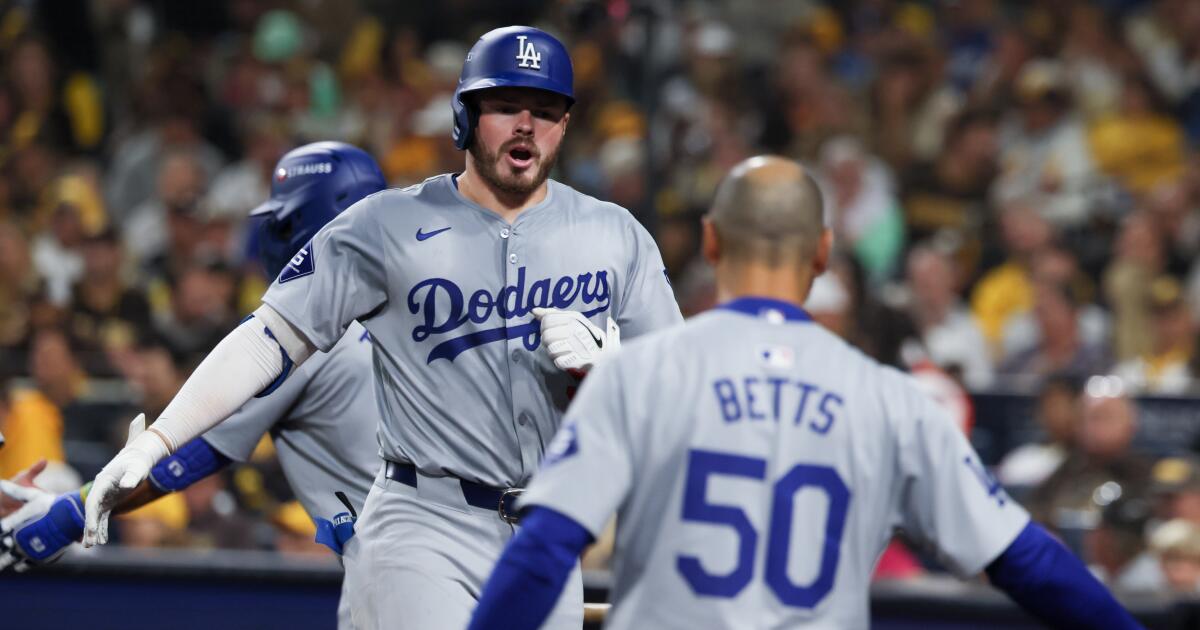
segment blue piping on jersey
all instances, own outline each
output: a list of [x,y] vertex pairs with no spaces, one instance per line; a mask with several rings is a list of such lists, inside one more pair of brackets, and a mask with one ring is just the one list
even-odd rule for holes
[[[278,345],[281,354],[282,364],[282,370],[279,376],[263,390],[254,396],[256,398],[261,398],[266,396],[273,392],[281,386],[293,369],[294,363],[282,345]],[[275,336],[269,328],[264,325],[264,331],[269,338],[279,343]],[[239,325],[248,321],[254,318],[253,312],[244,318]]]
[[802,308],[793,303],[770,298],[751,296],[734,299],[717,306],[717,309],[729,310],[757,317],[762,316],[766,310],[781,313],[787,321],[798,321],[805,322],[812,321],[811,316]]

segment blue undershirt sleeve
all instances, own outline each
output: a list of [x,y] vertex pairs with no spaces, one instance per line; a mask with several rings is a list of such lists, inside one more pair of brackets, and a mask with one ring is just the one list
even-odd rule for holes
[[584,527],[569,517],[548,508],[534,507],[523,519],[519,530],[506,547],[484,589],[468,630],[534,630],[541,626],[555,606],[564,586],[580,555],[595,540]]
[[985,569],[993,585],[1002,590],[1025,610],[1051,627],[1078,629],[1134,629],[1142,627],[1088,570],[1081,561],[1037,524],[1030,522],[1000,556]]

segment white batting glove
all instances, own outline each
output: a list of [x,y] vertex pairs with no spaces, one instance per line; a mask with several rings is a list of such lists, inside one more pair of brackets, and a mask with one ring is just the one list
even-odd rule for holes
[[620,333],[616,322],[610,317],[607,321],[606,330],[602,330],[593,324],[580,312],[550,308],[533,308],[532,313],[541,323],[540,331],[544,346],[558,368],[565,371],[573,369],[587,371],[602,357],[618,350],[620,346]]
[[85,506],[85,524],[82,542],[85,547],[106,543],[108,539],[108,522],[111,511],[143,481],[147,478],[153,466],[169,453],[167,446],[157,434],[145,431],[145,413],[139,415],[131,422],[126,445],[97,475],[87,496]]

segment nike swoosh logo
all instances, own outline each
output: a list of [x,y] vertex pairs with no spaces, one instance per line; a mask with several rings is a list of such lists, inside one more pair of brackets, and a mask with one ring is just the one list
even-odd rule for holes
[[447,231],[451,229],[451,227],[446,227],[441,229],[440,229],[429,232],[422,232],[422,228],[418,228],[416,235],[416,239],[419,241],[423,241],[428,239],[441,233]]
[[585,329],[593,339],[597,346],[602,349],[604,344],[602,339],[596,336],[594,332],[589,328],[585,328]]

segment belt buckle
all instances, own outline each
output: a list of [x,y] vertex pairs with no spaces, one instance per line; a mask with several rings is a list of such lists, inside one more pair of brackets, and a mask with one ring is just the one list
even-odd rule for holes
[[507,488],[501,494],[498,504],[497,510],[500,518],[505,522],[511,525],[517,524],[520,518],[515,514],[509,515],[505,508],[505,500],[510,496],[514,498],[518,497],[524,492],[524,488]]

